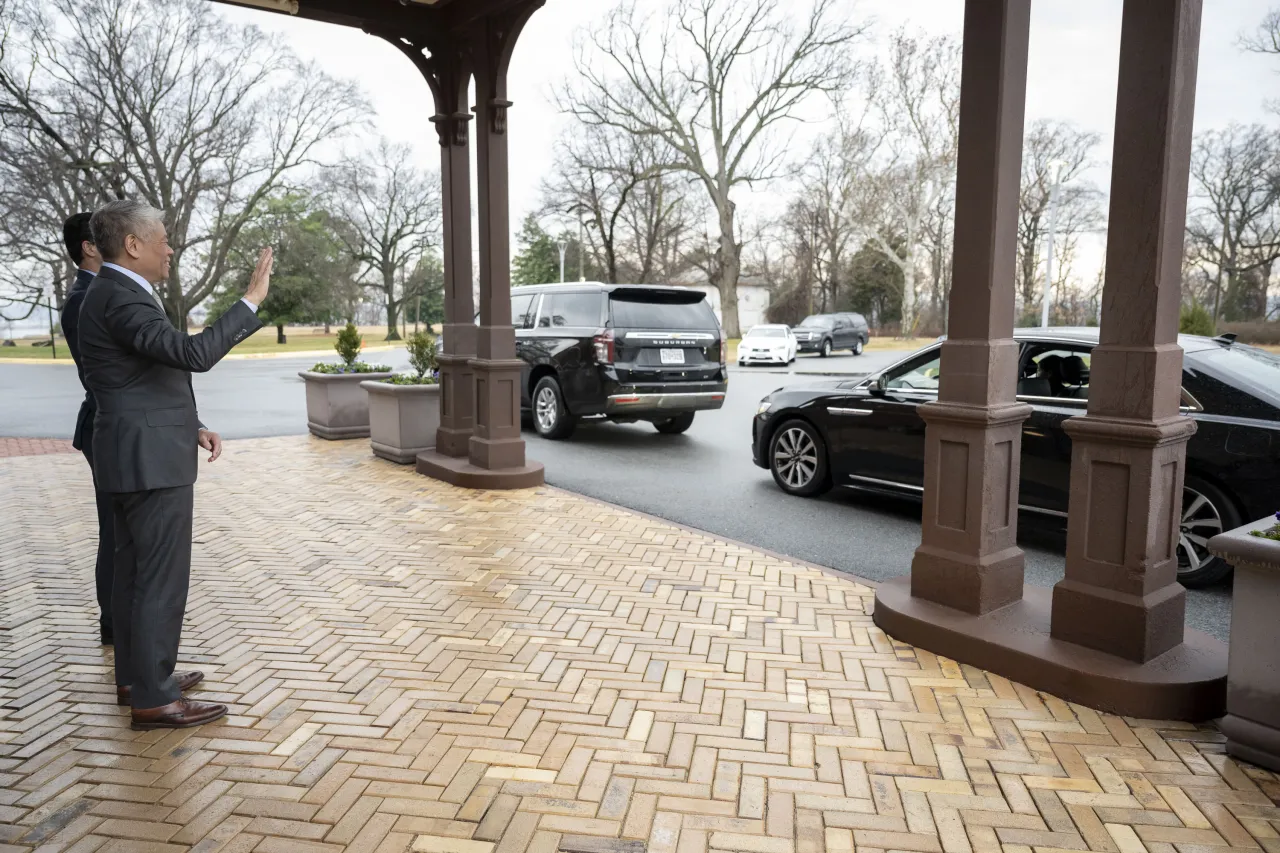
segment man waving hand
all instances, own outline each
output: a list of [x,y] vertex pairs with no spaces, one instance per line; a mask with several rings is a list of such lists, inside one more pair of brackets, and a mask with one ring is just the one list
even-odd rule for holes
[[272,251],[264,248],[243,299],[198,335],[187,335],[172,326],[153,287],[168,277],[171,254],[161,213],[136,200],[109,202],[93,214],[89,227],[104,264],[86,293],[79,317],[79,344],[85,381],[97,405],[92,441],[95,487],[111,496],[116,542],[112,598],[118,702],[132,705],[133,729],[182,728],[208,723],[227,714],[226,705],[185,700],[181,692],[202,680],[200,672],[175,672],[190,575],[194,485],[200,447],[210,452],[210,462],[221,454],[221,439],[198,420],[190,373],[209,371],[234,345],[261,327],[255,313],[269,291]]

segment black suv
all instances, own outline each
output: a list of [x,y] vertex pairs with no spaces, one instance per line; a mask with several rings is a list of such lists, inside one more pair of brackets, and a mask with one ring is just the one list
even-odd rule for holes
[[819,352],[823,358],[829,356],[834,350],[848,349],[855,355],[860,355],[869,339],[869,327],[863,315],[856,313],[834,313],[809,316],[792,329],[800,352]]
[[523,362],[521,404],[539,434],[552,440],[570,437],[579,419],[598,419],[626,423],[649,420],[660,433],[677,434],[690,428],[696,411],[722,408],[727,388],[726,347],[717,319],[702,292],[680,287],[578,283],[516,287],[511,295],[517,354]]

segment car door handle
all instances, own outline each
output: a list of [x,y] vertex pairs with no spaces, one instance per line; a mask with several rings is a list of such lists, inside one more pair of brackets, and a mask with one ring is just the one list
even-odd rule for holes
[[857,408],[832,407],[828,407],[827,410],[830,414],[836,415],[855,416],[868,416],[874,414],[874,410]]

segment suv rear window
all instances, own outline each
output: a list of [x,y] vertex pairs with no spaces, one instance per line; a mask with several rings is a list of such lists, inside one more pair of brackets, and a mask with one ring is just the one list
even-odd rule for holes
[[673,290],[668,293],[657,291],[616,291],[610,294],[610,310],[614,327],[621,328],[667,330],[717,330],[719,325],[703,293]]

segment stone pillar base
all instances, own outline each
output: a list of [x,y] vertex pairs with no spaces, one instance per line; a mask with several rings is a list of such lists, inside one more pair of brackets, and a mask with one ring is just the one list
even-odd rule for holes
[[521,466],[498,469],[489,469],[472,465],[469,459],[442,455],[433,449],[417,454],[416,471],[420,474],[463,488],[491,490],[506,490],[532,488],[543,485],[545,481],[543,464],[532,460]]
[[1052,635],[1059,639],[1139,662],[1149,661],[1175,648],[1184,640],[1185,590],[1177,581],[1176,543],[1184,475],[1185,445],[1197,427],[1193,420],[1176,416],[1155,421],[1083,415],[1068,419],[1063,426],[1072,440],[1068,535],[1065,579],[1056,585],[1053,600]]
[[474,358],[470,363],[475,373],[476,413],[475,430],[469,441],[468,453],[471,464],[478,468],[497,470],[521,468],[525,466],[525,444],[521,435],[520,412],[520,385],[523,362],[517,359],[492,359]]
[[[473,433],[475,397],[473,370],[470,365],[471,355],[458,355],[445,353],[439,356],[439,380],[441,388],[441,424],[437,432],[435,450],[443,455],[457,457],[466,457],[469,452],[469,442]],[[474,347],[474,333],[470,344]]]
[[1137,663],[1050,637],[1051,590],[1026,586],[1019,601],[980,617],[911,596],[910,578],[901,577],[882,583],[877,590],[873,619],[879,628],[894,638],[1002,676],[1071,701],[1111,713],[1150,719],[1201,721],[1221,716],[1226,702],[1227,647],[1223,643],[1199,631],[1187,630],[1185,641],[1151,662]]
[[[1021,402],[978,405],[941,401],[920,406],[918,412],[927,425],[926,436],[922,544],[914,554],[911,575],[912,595],[974,614],[985,613],[1017,601],[1023,589],[1024,555],[1016,543],[1017,501],[1019,482],[1021,425],[1033,409]],[[947,343],[958,351],[956,361],[964,366],[963,356],[975,355],[982,360],[1007,361],[1006,349],[1016,358],[1016,347],[976,347]]]

